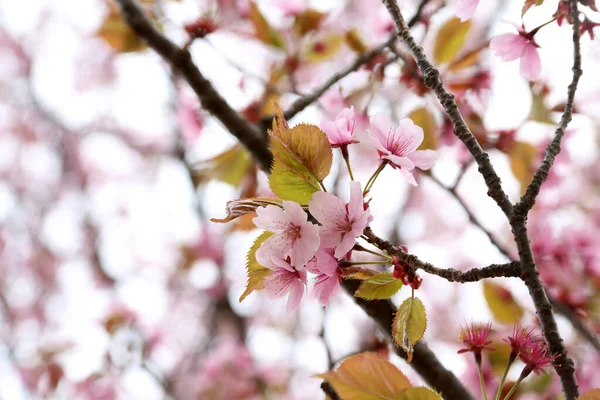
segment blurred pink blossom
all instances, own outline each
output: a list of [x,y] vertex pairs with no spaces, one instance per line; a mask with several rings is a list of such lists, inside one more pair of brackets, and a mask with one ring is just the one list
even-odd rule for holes
[[537,49],[539,46],[535,43],[534,38],[535,30],[527,34],[521,26],[517,34],[511,33],[507,33],[494,37],[490,43],[490,48],[494,51],[496,55],[501,57],[503,61],[512,61],[520,58],[520,72],[523,77],[531,81],[537,80],[541,72],[541,61]]
[[478,5],[479,0],[460,0],[458,5],[456,9],[456,15],[463,21],[470,19],[473,15]]

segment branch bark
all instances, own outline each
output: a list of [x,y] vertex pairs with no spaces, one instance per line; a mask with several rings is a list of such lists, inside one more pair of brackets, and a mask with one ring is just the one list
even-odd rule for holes
[[512,213],[513,206],[502,188],[501,181],[490,162],[489,155],[483,150],[466,124],[453,95],[446,90],[440,78],[440,73],[428,60],[423,50],[415,41],[405,21],[395,0],[382,0],[395,23],[398,37],[408,46],[422,73],[425,85],[434,92],[453,123],[454,133],[465,145],[473,157],[488,188],[488,194],[509,218]]
[[199,98],[203,108],[216,118],[245,146],[262,169],[268,171],[270,167],[272,156],[268,148],[268,138],[255,126],[249,123],[236,111],[232,108],[203,75],[194,63],[190,54],[186,49],[181,48],[168,39],[155,27],[150,19],[145,14],[136,0],[117,0],[121,8],[124,18],[137,35],[147,42],[149,46],[165,59],[179,73],[183,76]]

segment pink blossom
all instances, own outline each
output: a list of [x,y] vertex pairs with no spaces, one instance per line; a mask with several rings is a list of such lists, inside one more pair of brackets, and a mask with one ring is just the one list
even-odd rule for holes
[[541,63],[539,55],[537,51],[538,46],[535,42],[532,34],[524,32],[523,28],[518,28],[518,34],[507,33],[494,37],[490,43],[490,48],[494,51],[496,55],[501,57],[503,61],[512,61],[520,58],[520,71],[522,76],[527,79],[532,81],[538,79],[541,72]]
[[326,134],[330,143],[334,148],[339,147],[353,143],[358,143],[358,141],[352,139],[355,126],[355,115],[353,105],[349,108],[345,108],[339,112],[334,121],[326,120],[322,121],[320,127]]
[[313,259],[306,265],[306,269],[310,272],[317,275],[315,281],[312,292],[319,301],[320,305],[327,306],[331,298],[340,287],[340,271],[338,267],[338,261],[333,255],[335,250],[331,249],[319,249]]
[[289,294],[287,306],[287,310],[291,312],[295,311],[299,306],[304,293],[306,281],[306,269],[297,269],[289,263],[289,259],[285,260],[282,257],[272,256],[269,262],[264,266],[272,270],[272,274],[267,277],[264,282],[267,293],[274,297],[282,297],[287,294]]
[[486,324],[478,324],[472,323],[463,327],[459,335],[459,340],[463,342],[467,347],[459,350],[457,353],[472,352],[476,355],[480,355],[483,350],[488,350],[493,351],[494,349],[488,346],[493,342],[488,339],[491,328],[491,321]]
[[266,267],[271,261],[271,257],[284,258],[290,257],[291,265],[301,268],[312,258],[319,247],[319,230],[317,226],[307,221],[308,216],[298,203],[291,201],[283,201],[283,209],[277,206],[272,205],[256,208],[257,216],[252,220],[257,227],[276,233],[264,242],[256,253],[257,262]]
[[417,150],[424,138],[424,134],[422,128],[414,124],[412,120],[408,118],[400,120],[398,127],[394,128],[386,115],[382,113],[379,113],[370,118],[371,133],[374,139],[374,144],[380,154],[380,158],[389,161],[393,168],[398,168],[408,182],[416,187],[416,181],[410,171],[416,167],[426,170],[432,167],[435,163],[436,153],[431,150]]
[[460,0],[460,1],[456,10],[456,15],[463,21],[470,19],[473,15],[478,5],[479,0]]
[[355,239],[362,234],[363,231],[372,219],[369,208],[365,208],[360,183],[354,181],[350,183],[350,200],[347,204],[337,197],[329,193],[322,192],[318,192],[313,195],[313,199],[309,203],[309,211],[322,225],[320,229],[321,246],[325,248],[335,248],[334,257],[341,258],[351,250],[355,243]]

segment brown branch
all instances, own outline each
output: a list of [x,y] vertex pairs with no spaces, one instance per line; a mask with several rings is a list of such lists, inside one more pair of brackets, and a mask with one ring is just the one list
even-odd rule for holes
[[337,393],[333,387],[329,382],[325,381],[323,381],[320,386],[320,387],[325,394],[332,400],[343,400]]
[[591,331],[588,328],[583,322],[577,315],[574,310],[567,305],[550,297],[549,299],[556,312],[562,315],[569,320],[572,325],[583,337],[586,340],[596,349],[596,351],[600,352],[600,341],[596,335]]
[[[441,393],[444,398],[449,399],[474,400],[472,396],[452,372],[446,369],[440,362],[435,355],[423,341],[419,341],[414,348],[413,359],[409,365],[424,379],[426,383]],[[352,296],[354,300],[369,316],[375,320],[387,337],[391,340],[391,329],[394,316],[396,310],[392,303],[386,300],[374,300],[368,301],[353,296],[361,281],[355,280],[344,280],[343,285],[346,291]],[[397,347],[395,349],[397,355],[406,360],[408,355],[401,349]]]
[[573,73],[572,80],[568,88],[567,102],[559,124],[555,132],[555,136],[546,148],[544,158],[540,166],[536,171],[522,198],[515,206],[514,213],[522,216],[526,216],[533,206],[543,184],[547,178],[556,157],[561,150],[561,142],[569,123],[572,119],[575,95],[579,80],[582,74],[580,46],[580,24],[579,13],[577,7],[577,1],[573,0],[569,2],[569,11],[573,24],[573,39],[574,49],[572,73]]
[[523,279],[528,289],[540,321],[543,334],[548,344],[550,352],[555,355],[555,369],[561,380],[562,387],[566,400],[576,399],[579,394],[573,361],[569,358],[555,320],[552,305],[546,293],[536,265],[527,230],[527,214],[533,206],[542,184],[545,180],[556,156],[560,150],[560,143],[568,124],[572,117],[572,110],[575,93],[581,72],[581,61],[579,37],[579,30],[580,24],[577,4],[577,0],[569,0],[569,12],[573,22],[574,64],[572,69],[573,73],[573,78],[568,90],[568,101],[554,138],[548,147],[542,164],[535,174],[523,197],[515,207],[514,213],[510,219],[512,230],[517,246],[519,256],[523,270]]
[[466,283],[479,281],[483,279],[499,277],[521,277],[521,272],[520,263],[516,261],[504,264],[492,264],[483,268],[473,268],[464,272],[452,268],[444,269],[436,267],[429,263],[421,261],[414,255],[405,252],[400,248],[374,234],[369,226],[363,232],[369,242],[405,263],[414,270],[420,269],[426,272],[440,277],[452,282]]
[[454,128],[453,132],[465,145],[472,155],[478,166],[479,171],[483,177],[488,189],[488,196],[495,200],[498,205],[507,216],[511,216],[513,206],[502,188],[501,181],[490,162],[489,155],[483,150],[466,124],[453,95],[446,90],[440,78],[440,73],[428,60],[423,50],[415,41],[405,21],[395,0],[382,0],[395,23],[398,35],[411,51],[423,76],[425,85],[434,92],[453,123]]
[[179,47],[163,35],[153,24],[150,19],[146,16],[136,0],[117,0],[121,8],[124,18],[137,35],[146,41],[148,45],[170,63],[173,68],[183,76],[199,98],[203,107],[216,118],[245,146],[262,169],[268,171],[273,157],[268,149],[268,138],[255,126],[251,124],[232,108],[203,75],[194,63],[190,54],[187,50]]

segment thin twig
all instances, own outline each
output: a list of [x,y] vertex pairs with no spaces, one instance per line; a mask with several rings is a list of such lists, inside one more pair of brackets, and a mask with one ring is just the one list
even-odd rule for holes
[[369,241],[380,249],[385,251],[389,254],[396,257],[413,269],[420,269],[426,272],[440,277],[452,282],[466,283],[479,281],[483,279],[499,277],[521,277],[520,263],[516,261],[504,264],[492,264],[483,268],[473,268],[464,272],[451,268],[443,269],[436,267],[429,263],[421,261],[414,255],[405,252],[400,248],[374,234],[370,227],[367,227],[363,233]]
[[501,182],[490,161],[489,156],[481,147],[466,124],[453,95],[446,90],[440,78],[440,73],[428,60],[423,50],[416,42],[412,35],[408,26],[405,21],[395,0],[382,0],[397,27],[397,34],[408,47],[413,55],[422,74],[425,85],[435,93],[446,112],[453,123],[454,128],[453,132],[465,145],[472,155],[478,166],[488,188],[488,195],[495,200],[498,205],[507,216],[511,216],[513,207],[502,187]]
[[140,7],[136,0],[117,0],[122,10],[124,18],[137,35],[143,39],[177,71],[183,76],[199,98],[203,108],[215,117],[245,146],[262,169],[268,171],[270,167],[272,156],[268,148],[268,138],[254,125],[248,123],[238,112],[233,109],[202,74],[194,63],[188,50],[179,47],[163,35],[153,24]]
[[[320,98],[325,92],[338,82],[347,76],[372,60],[387,48],[392,48],[397,36],[393,33],[385,42],[357,57],[355,61],[344,69],[339,71],[334,74],[310,94],[300,98],[293,103],[284,113],[286,119],[290,119]],[[415,14],[408,23],[408,28],[412,27],[421,20],[423,11],[429,0],[422,0]],[[268,116],[261,120],[262,124],[266,126],[271,123],[273,116]]]

